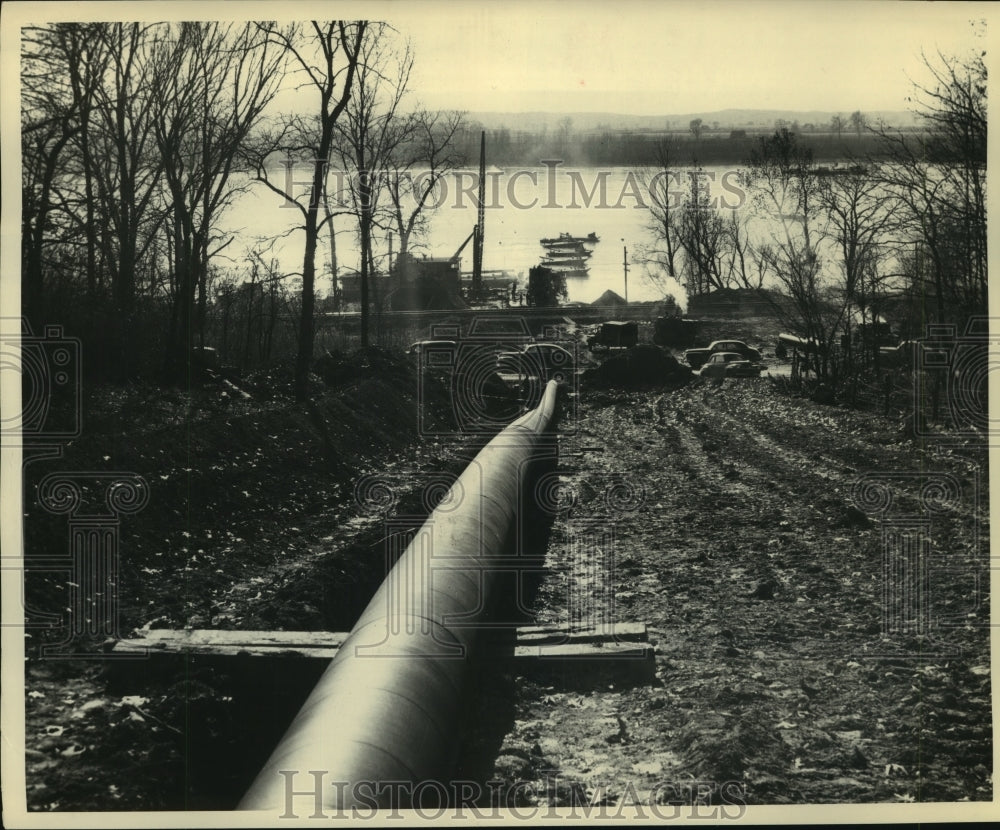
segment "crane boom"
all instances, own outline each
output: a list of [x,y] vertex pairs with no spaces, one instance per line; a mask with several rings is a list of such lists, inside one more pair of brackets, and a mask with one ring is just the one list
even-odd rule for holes
[[463,250],[473,238],[476,234],[477,230],[477,226],[474,226],[473,230],[453,255],[451,258],[451,262],[457,262]]

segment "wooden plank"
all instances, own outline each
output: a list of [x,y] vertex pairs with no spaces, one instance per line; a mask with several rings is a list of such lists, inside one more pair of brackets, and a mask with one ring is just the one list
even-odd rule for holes
[[565,661],[574,663],[594,661],[607,662],[613,661],[652,662],[654,658],[654,647],[647,643],[571,643],[572,644],[524,646],[515,646],[514,657],[518,662],[551,661]]
[[[111,652],[117,655],[147,653],[151,655],[182,654],[228,657],[245,656],[281,656],[317,659],[332,659],[349,634],[341,632],[195,630],[152,629],[143,632],[141,637],[116,641]],[[571,656],[573,647],[595,646],[606,647],[627,643],[643,642],[647,639],[646,624],[621,622],[598,626],[548,625],[523,626],[517,629],[515,655],[521,654],[522,649],[535,650],[538,654]],[[580,653],[589,653],[585,647]]]
[[522,626],[517,629],[517,646],[539,645],[545,643],[633,642],[643,642],[647,640],[647,627],[645,623],[617,622],[598,626],[548,625]]
[[314,659],[332,659],[349,634],[342,632],[310,632],[187,630],[160,629],[143,632],[143,637],[118,641],[111,651],[115,654],[144,653],[151,655],[182,654],[226,657],[247,656],[255,657],[275,656],[300,657]]
[[308,648],[339,647],[346,639],[349,633],[341,632],[211,630],[193,629],[178,630],[172,629],[152,629],[144,632],[137,642],[143,642],[153,648],[224,647],[233,647],[237,646],[283,648]]

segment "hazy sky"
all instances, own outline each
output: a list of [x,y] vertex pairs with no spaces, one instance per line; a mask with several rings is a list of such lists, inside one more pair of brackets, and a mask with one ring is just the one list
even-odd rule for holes
[[[912,87],[906,76],[921,80],[920,49],[950,53],[988,45],[1000,34],[1000,16],[991,2],[932,3],[921,0],[598,0],[318,0],[278,3],[273,0],[182,0],[178,2],[95,2],[9,3],[8,8],[29,8],[32,19],[261,19],[280,14],[287,19],[358,17],[387,20],[412,39],[417,60],[410,87],[427,107],[481,111],[600,111],[652,115],[735,108],[849,111],[901,110]],[[975,38],[972,19],[994,18],[986,36]]]
[[921,78],[920,50],[952,52],[985,45],[986,38],[975,39],[970,21],[991,13],[990,4],[905,2],[657,2],[641,0],[618,2],[419,2],[390,6],[386,17],[411,36],[418,60],[412,86],[428,106],[480,110],[600,110],[646,114],[741,108],[844,110],[907,109],[908,77]]

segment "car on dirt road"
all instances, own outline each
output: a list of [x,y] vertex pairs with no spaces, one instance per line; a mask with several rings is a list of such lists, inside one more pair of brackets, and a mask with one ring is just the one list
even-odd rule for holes
[[705,364],[713,354],[724,352],[739,354],[743,359],[753,363],[759,363],[762,358],[761,354],[758,350],[748,346],[744,342],[736,340],[721,340],[713,342],[706,348],[687,349],[684,354],[686,360],[693,369],[697,369]]
[[719,380],[732,377],[759,377],[761,370],[760,364],[747,360],[740,354],[736,352],[718,352],[711,355],[708,361],[701,368],[700,373],[702,377]]
[[498,354],[496,360],[497,372],[530,377],[541,377],[545,379],[567,380],[575,370],[575,359],[572,352],[555,343],[532,343],[522,347],[503,351]]

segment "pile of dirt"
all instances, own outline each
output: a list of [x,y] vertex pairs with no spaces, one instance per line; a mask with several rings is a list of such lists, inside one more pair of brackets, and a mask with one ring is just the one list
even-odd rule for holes
[[370,347],[348,354],[338,351],[327,351],[314,362],[313,371],[330,387],[340,387],[358,379],[372,376],[406,382],[412,385],[415,381],[413,367],[397,357],[377,348]]
[[[296,526],[300,518],[352,503],[355,481],[366,472],[378,473],[390,459],[437,452],[456,430],[452,391],[439,377],[417,378],[413,362],[386,352],[371,350],[350,355],[328,356],[317,361],[314,398],[305,404],[291,400],[290,366],[280,366],[247,379],[253,400],[222,399],[220,389],[210,384],[179,390],[109,388],[90,391],[104,401],[86,421],[83,435],[67,447],[62,459],[44,460],[25,467],[25,549],[27,560],[66,548],[66,517],[40,508],[36,488],[48,472],[77,471],[85,491],[101,495],[100,479],[112,471],[128,471],[143,477],[149,488],[149,502],[141,512],[123,518],[119,599],[123,632],[159,617],[165,626],[184,626],[196,615],[203,626],[212,618],[200,601],[238,576],[244,567],[262,566],[296,549],[297,533],[268,532],[272,525]],[[59,613],[66,606],[67,574],[29,569],[26,580],[31,604],[40,611]],[[62,636],[58,625],[51,636]]]
[[608,289],[596,300],[591,303],[591,305],[597,307],[618,308],[623,307],[628,305],[627,301],[613,290]]
[[586,371],[583,376],[584,384],[591,387],[604,388],[637,389],[648,387],[662,387],[677,388],[689,382],[692,376],[692,369],[685,365],[656,345],[639,345],[622,354],[615,355],[606,360],[598,367]]

